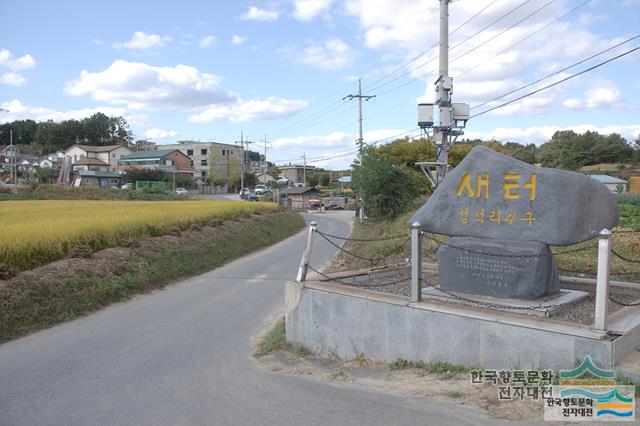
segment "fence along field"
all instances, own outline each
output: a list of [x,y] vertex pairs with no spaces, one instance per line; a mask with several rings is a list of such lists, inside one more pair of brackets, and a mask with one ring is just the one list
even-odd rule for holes
[[34,200],[30,201],[4,201],[0,203],[0,217],[2,221],[0,236],[0,262],[15,270],[25,270],[65,257],[73,247],[88,246],[95,250],[115,246],[129,239],[161,235],[174,230],[183,230],[194,224],[204,224],[212,220],[220,220],[245,216],[257,212],[276,211],[277,206],[270,203],[252,203],[228,201],[104,201],[78,200]]

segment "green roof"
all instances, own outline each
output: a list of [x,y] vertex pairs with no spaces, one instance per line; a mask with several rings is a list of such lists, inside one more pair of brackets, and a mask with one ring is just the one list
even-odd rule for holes
[[138,160],[162,158],[176,151],[175,149],[164,149],[166,150],[144,151],[137,151],[125,156],[121,157],[120,161]]

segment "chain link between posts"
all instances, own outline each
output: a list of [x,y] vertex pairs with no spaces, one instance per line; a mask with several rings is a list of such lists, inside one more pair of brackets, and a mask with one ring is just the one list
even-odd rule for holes
[[[400,253],[411,239],[408,235],[398,234],[385,237],[365,239],[345,237],[330,234],[315,230],[319,235],[337,249],[353,257],[370,262],[371,267],[377,266],[380,261],[386,261],[389,256]],[[359,255],[335,243],[331,238],[351,242],[377,242],[405,238],[406,240],[397,246],[385,257],[372,258]],[[422,230],[420,234],[426,239],[435,243],[436,247],[445,246],[461,251],[480,255],[509,258],[536,258],[578,253],[594,249],[598,247],[597,243],[593,245],[546,254],[524,255],[499,254],[460,247],[437,239],[434,235],[427,234]],[[438,288],[437,284],[426,282],[428,286],[436,289],[440,292],[458,300],[478,306],[508,310],[524,310],[535,311],[541,309],[552,309],[562,307],[562,304],[541,304],[527,307],[506,305],[469,299],[444,289]],[[329,281],[348,286],[364,288],[381,288],[396,285],[406,280],[406,278],[378,284],[361,284],[346,282],[326,274],[308,265],[309,269]],[[640,263],[640,259],[631,259],[621,254],[616,250],[612,248],[612,253],[621,260],[631,263]],[[619,272],[611,271],[609,275],[620,276],[638,276],[640,272]],[[622,306],[640,306],[640,302],[634,303],[626,303],[609,296],[609,300]],[[560,271],[581,274],[595,274],[595,272],[558,268]],[[640,230],[620,230],[612,232],[615,234],[638,233]],[[425,254],[428,259],[437,262],[433,256]]]

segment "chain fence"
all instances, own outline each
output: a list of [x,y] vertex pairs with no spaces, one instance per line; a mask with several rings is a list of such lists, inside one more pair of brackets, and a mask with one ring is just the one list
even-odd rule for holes
[[[410,236],[406,234],[399,234],[375,238],[354,238],[335,235],[315,230],[319,235],[335,248],[349,256],[369,262],[372,268],[378,266],[382,261],[386,266],[388,258],[402,252],[411,240]],[[582,247],[573,248],[561,251],[539,254],[501,254],[461,247],[438,239],[436,234],[431,234],[421,231],[420,234],[431,243],[435,243],[435,247],[429,247],[434,253],[423,251],[423,256],[437,264],[434,251],[443,246],[464,252],[486,256],[509,258],[535,258],[566,255],[586,252],[598,248],[598,243]],[[423,280],[427,285],[452,298],[472,305],[504,310],[521,311],[534,311],[542,309],[554,309],[564,306],[561,304],[541,304],[530,306],[515,306],[470,299],[450,291],[438,287],[436,282],[432,283]],[[363,256],[338,244],[334,240],[357,243],[369,243],[395,240],[404,239],[401,243],[394,247],[386,256],[372,257]],[[359,282],[354,278],[351,283],[331,276],[309,265],[309,269],[319,275],[323,280],[353,287],[366,288],[383,288],[406,283],[410,277],[397,275],[391,275],[391,280],[380,282],[371,282],[371,275],[367,276],[367,282]],[[622,261],[634,264],[640,263],[640,259],[634,259],[622,254],[615,248],[611,248],[612,254]],[[589,271],[559,267],[558,271],[577,274],[588,274],[595,275],[596,271]],[[640,276],[640,272],[626,271],[610,271],[610,275],[635,277]],[[617,299],[609,295],[609,301],[624,306],[640,306],[640,302],[628,303]],[[640,233],[640,230],[613,230],[614,234]],[[410,259],[404,265],[410,263]]]

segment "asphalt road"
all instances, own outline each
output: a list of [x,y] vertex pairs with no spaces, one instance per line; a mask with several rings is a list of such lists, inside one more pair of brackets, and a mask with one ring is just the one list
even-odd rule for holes
[[[399,397],[285,375],[269,373],[255,367],[249,356],[251,350],[250,337],[256,333],[267,316],[283,304],[283,282],[294,278],[306,236],[303,232],[278,244],[205,274],[179,282],[165,289],[112,306],[94,314],[31,335],[0,346],[0,425],[112,425],[311,424],[431,424],[473,425],[497,423],[466,409],[421,398]],[[346,216],[314,215],[327,233],[345,235],[350,231]],[[315,266],[321,266],[334,255],[334,249],[323,241],[317,241],[312,259]]]

